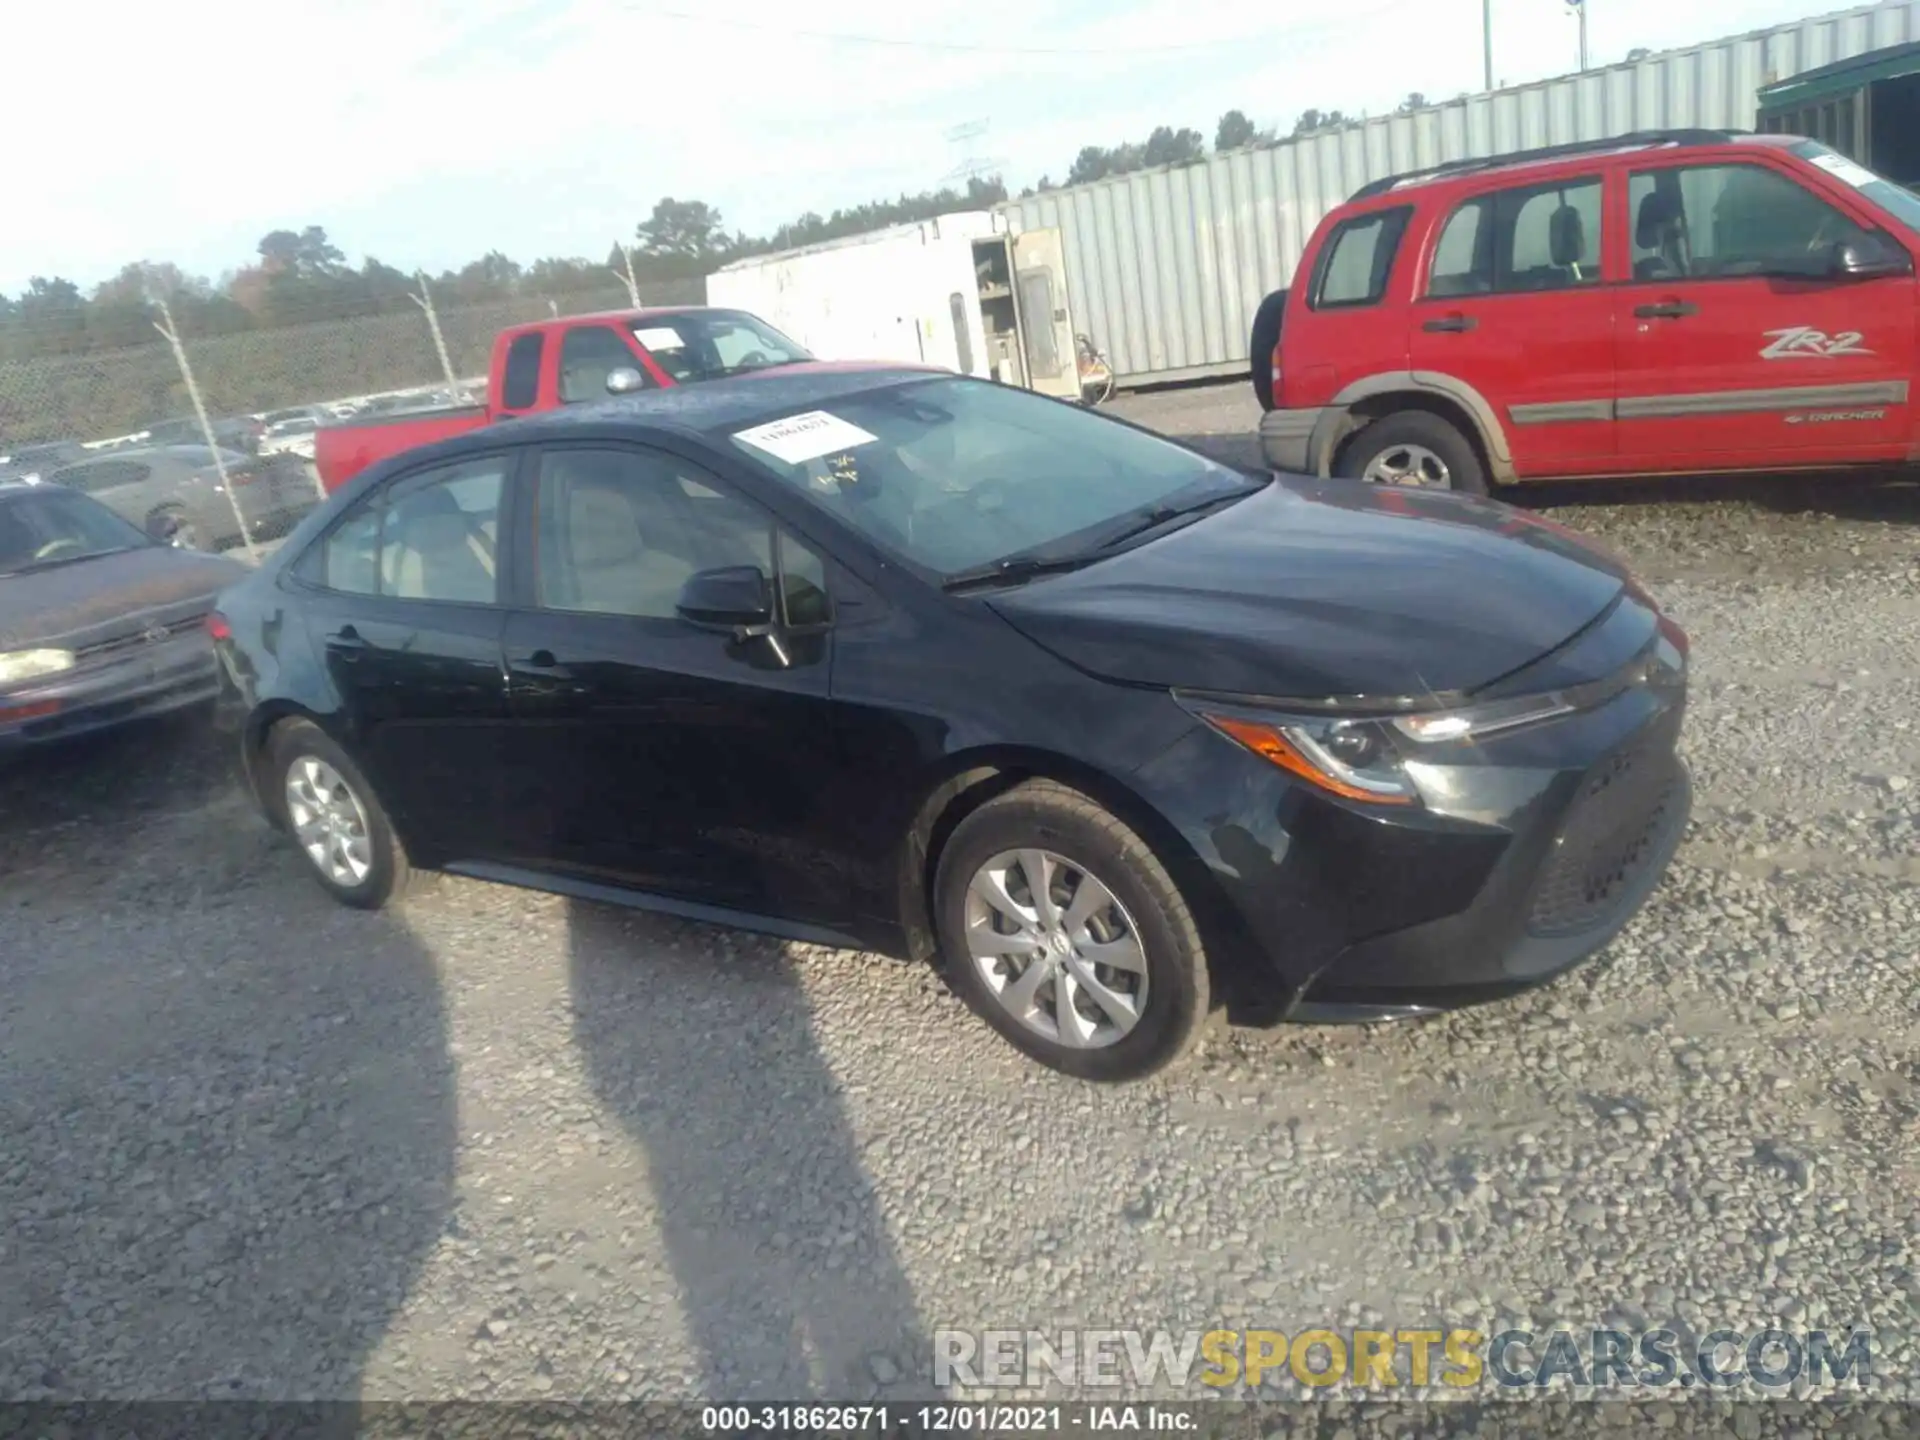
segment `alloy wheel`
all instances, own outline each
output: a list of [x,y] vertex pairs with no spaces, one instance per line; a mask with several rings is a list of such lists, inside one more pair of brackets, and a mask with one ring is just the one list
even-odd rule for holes
[[1136,923],[1116,895],[1082,864],[1048,850],[1030,848],[1000,852],[978,868],[968,887],[965,910],[967,942],[971,961],[989,993],[1011,1016],[1039,1035],[1069,1049],[1096,1049],[1111,1045],[1132,1031],[1144,1014],[1148,996],[1147,962]]
[[288,767],[285,784],[287,814],[299,844],[322,875],[336,885],[350,889],[363,883],[372,869],[373,861],[365,809],[351,787],[333,766],[313,755],[300,755]]
[[1375,455],[1365,468],[1362,478],[1369,483],[1444,489],[1452,489],[1452,475],[1444,459],[1428,447],[1413,443],[1393,444]]

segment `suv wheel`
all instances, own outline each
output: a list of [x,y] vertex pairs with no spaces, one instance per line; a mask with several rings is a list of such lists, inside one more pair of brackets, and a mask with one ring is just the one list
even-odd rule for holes
[[1088,1080],[1117,1081],[1143,1077],[1175,1061],[1190,1048],[1210,1010],[1207,963],[1196,925],[1166,869],[1135,833],[1085,795],[1051,781],[1019,784],[961,821],[943,850],[935,880],[935,917],[950,983],[982,1017],[1014,1045],[1057,1071]]
[[1340,476],[1376,483],[1447,490],[1478,495],[1490,493],[1485,471],[1471,443],[1451,422],[1424,411],[1405,411],[1387,416],[1366,426],[1345,446],[1336,469]]
[[378,909],[403,892],[411,873],[407,858],[366,778],[341,748],[313,723],[295,719],[278,726],[269,739],[271,789],[288,832],[311,865],[314,876],[334,898],[355,908]]

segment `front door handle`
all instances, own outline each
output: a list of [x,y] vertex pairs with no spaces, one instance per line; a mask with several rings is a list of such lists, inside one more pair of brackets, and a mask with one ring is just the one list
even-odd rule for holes
[[1637,318],[1681,318],[1698,313],[1698,306],[1691,302],[1670,300],[1637,306],[1634,313]]
[[1477,327],[1477,319],[1471,316],[1460,314],[1454,314],[1426,321],[1423,325],[1424,331],[1436,333],[1458,333],[1470,331]]

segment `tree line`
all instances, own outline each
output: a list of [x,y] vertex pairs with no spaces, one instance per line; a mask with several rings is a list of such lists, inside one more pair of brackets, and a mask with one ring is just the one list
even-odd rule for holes
[[[166,302],[178,331],[187,339],[243,334],[327,321],[416,314],[423,278],[369,255],[356,267],[320,225],[266,234],[249,263],[215,280],[184,274],[176,265],[135,262],[88,292],[70,279],[36,277],[16,296],[0,295],[0,363],[82,356],[163,343],[154,326],[156,300]],[[641,287],[694,281],[728,260],[825,241],[961,209],[988,207],[1010,198],[1001,176],[831,211],[808,212],[760,237],[728,229],[719,210],[704,201],[662,197],[626,244],[615,244],[603,259],[549,257],[524,264],[496,251],[424,279],[433,303],[445,310],[525,301],[572,309],[580,296],[622,291],[629,276]],[[1194,164],[1208,154],[1205,137],[1192,127],[1154,127],[1143,140],[1081,149],[1060,183],[1072,185],[1166,165]],[[1212,140],[1215,152],[1279,143],[1281,135],[1235,109],[1221,115]],[[1344,129],[1362,123],[1339,112],[1310,109],[1299,116],[1288,138]],[[1051,177],[1043,177],[1022,196],[1057,188]],[[1416,93],[1400,106],[1404,111],[1427,103]]]

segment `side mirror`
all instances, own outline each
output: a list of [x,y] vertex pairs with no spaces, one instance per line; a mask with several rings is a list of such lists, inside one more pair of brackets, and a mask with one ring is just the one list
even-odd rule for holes
[[1884,236],[1869,234],[1836,245],[1833,254],[1833,273],[1840,277],[1860,279],[1907,276],[1914,275],[1914,262],[1908,251]]
[[620,366],[611,370],[606,377],[605,388],[610,395],[623,395],[633,393],[645,388],[645,378],[638,368],[627,366]]
[[156,519],[151,532],[156,540],[162,544],[183,549],[182,525],[179,517],[172,514],[164,514]]
[[706,627],[734,629],[736,641],[770,633],[773,611],[769,578],[755,565],[713,568],[695,573],[684,582],[676,604],[677,613],[686,621]]

